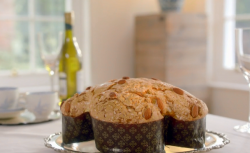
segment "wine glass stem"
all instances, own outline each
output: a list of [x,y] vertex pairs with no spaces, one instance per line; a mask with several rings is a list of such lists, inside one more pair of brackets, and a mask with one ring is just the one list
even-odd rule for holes
[[250,80],[248,80],[249,92],[249,108],[248,121],[248,126],[250,126],[250,81],[249,83]]
[[50,73],[50,77],[51,89],[52,93],[54,90],[54,75]]

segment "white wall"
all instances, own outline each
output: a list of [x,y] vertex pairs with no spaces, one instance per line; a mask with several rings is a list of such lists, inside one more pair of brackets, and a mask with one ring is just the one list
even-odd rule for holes
[[248,121],[249,109],[249,91],[237,90],[222,88],[213,88],[211,91],[211,97],[210,101],[208,105],[209,109],[209,113],[227,117],[236,119]]
[[[85,64],[91,63],[90,70],[84,71],[90,74],[91,78],[87,79],[87,86],[101,83],[114,78],[119,78],[123,76],[127,76],[134,77],[134,18],[136,15],[156,13],[160,12],[157,0],[107,0],[103,1],[99,0],[74,0],[75,5],[73,7],[78,9],[80,13],[76,14],[76,18],[78,17],[83,18],[75,21],[75,34],[83,52],[89,51],[91,55],[87,55],[87,60],[85,59]],[[249,103],[249,95],[248,91],[217,87],[211,87],[210,99],[207,103],[209,108],[209,113],[223,116],[248,121]],[[90,27],[91,31],[87,31]],[[90,22],[87,25],[86,22]]]
[[90,0],[91,32],[91,56],[92,84],[98,84],[115,78],[119,78],[123,76],[127,76],[134,77],[134,19],[136,15],[158,13],[160,10],[157,0],[107,0],[103,1],[97,0]]

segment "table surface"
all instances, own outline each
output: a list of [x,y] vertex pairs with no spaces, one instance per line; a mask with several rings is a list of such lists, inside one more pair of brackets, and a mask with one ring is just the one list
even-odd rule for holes
[[[3,153],[45,153],[43,152],[50,153],[56,153],[53,149],[48,148],[44,146],[44,138],[48,137],[51,134],[61,131],[61,119],[58,120],[44,123],[27,125],[9,126],[0,125],[0,152]],[[240,133],[233,130],[234,125],[242,125],[246,123],[245,121],[242,121],[223,117],[209,114],[207,117],[207,129],[217,132],[226,134],[228,139],[229,138],[231,142],[227,145],[222,148],[209,151],[209,153],[250,153],[250,134],[246,133]]]

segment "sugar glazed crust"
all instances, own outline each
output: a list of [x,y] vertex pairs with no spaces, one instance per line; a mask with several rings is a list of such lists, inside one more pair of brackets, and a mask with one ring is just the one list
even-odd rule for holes
[[91,87],[87,87],[85,91],[80,94],[77,94],[77,93],[72,97],[63,102],[60,109],[61,109],[62,114],[67,116],[76,117],[86,112],[89,112],[89,106],[91,98],[93,95]]
[[63,103],[61,107],[61,110],[64,115],[75,117],[80,115],[85,112],[90,112],[91,116],[97,119],[104,121],[118,123],[126,123],[130,124],[137,123],[142,123],[159,120],[166,116],[171,116],[177,120],[188,121],[193,121],[204,117],[208,113],[208,109],[205,103],[192,95],[186,91],[172,85],[153,78],[152,79],[144,78],[135,78],[123,77],[122,79],[112,80],[96,86],[87,88],[82,94],[76,94]]

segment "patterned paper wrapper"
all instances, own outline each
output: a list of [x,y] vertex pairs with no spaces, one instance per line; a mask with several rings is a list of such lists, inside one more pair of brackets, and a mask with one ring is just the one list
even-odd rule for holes
[[203,148],[205,144],[205,137],[206,123],[206,119],[205,117],[195,121],[179,121],[169,116],[165,116],[164,121],[164,136],[165,144],[168,145],[178,146],[182,147],[193,148],[199,149],[197,148]]
[[68,144],[73,143],[86,141],[93,140],[94,138],[94,134],[93,134],[91,118],[89,112],[87,112],[77,117],[73,117],[62,115],[62,134],[63,142],[64,144]]
[[164,153],[164,139],[163,135],[164,121],[163,119],[147,123],[133,124],[123,124],[106,122],[98,120],[92,117],[92,122],[94,133],[96,148],[100,151],[104,153],[109,153],[113,152],[118,153]]

